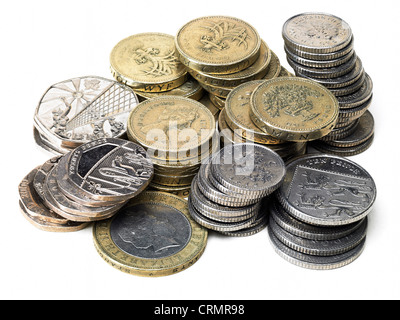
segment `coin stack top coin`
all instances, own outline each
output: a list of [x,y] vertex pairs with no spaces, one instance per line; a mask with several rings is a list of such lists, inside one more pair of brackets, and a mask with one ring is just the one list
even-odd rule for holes
[[235,144],[223,148],[202,165],[192,185],[189,197],[189,209],[192,216],[198,223],[212,230],[231,236],[248,236],[260,231],[265,227],[267,222],[266,207],[267,197],[273,193],[280,185],[285,174],[285,164],[278,154],[266,147],[252,144]]
[[[373,140],[373,127],[370,126],[368,138],[364,139],[365,135],[356,142],[354,135],[351,144],[347,141],[339,142],[345,137],[352,134],[356,131],[361,131],[365,129],[358,125],[360,119],[370,106],[372,101],[372,91],[373,87],[371,78],[365,71],[361,60],[354,50],[354,36],[349,25],[339,17],[323,13],[303,13],[288,19],[283,26],[282,32],[288,62],[298,76],[314,80],[327,88],[337,97],[339,105],[339,115],[334,130],[325,137],[311,143],[313,147],[323,152],[345,156],[351,156],[362,152],[369,148]],[[368,114],[367,118],[373,116]],[[329,142],[335,140],[334,144]]]

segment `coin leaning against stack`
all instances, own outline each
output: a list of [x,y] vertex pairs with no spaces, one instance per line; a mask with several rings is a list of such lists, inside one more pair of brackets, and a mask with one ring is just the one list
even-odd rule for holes
[[[337,123],[334,130],[323,139],[313,142],[312,145],[317,149],[324,152],[345,156],[355,155],[368,149],[373,140],[373,127],[367,138],[363,135],[356,143],[357,136],[353,136],[350,143],[346,140],[340,141],[355,131],[365,130],[358,125],[358,121],[371,105],[373,92],[373,84],[371,78],[365,71],[361,60],[354,50],[354,36],[349,25],[339,17],[322,13],[305,13],[294,16],[286,21],[282,30],[288,62],[298,76],[313,80],[325,86],[337,97],[339,104],[339,114]],[[334,144],[329,142],[335,140]]]
[[303,267],[313,269],[332,269],[341,267],[350,263],[360,256],[365,245],[367,231],[368,215],[371,211],[376,197],[376,187],[374,181],[367,171],[357,164],[345,158],[333,155],[319,155],[306,155],[295,159],[287,165],[287,174],[281,186],[275,194],[276,198],[271,209],[269,224],[269,234],[271,242],[276,252],[285,259],[294,264]]
[[252,120],[250,115],[251,111],[251,96],[258,86],[265,82],[265,80],[253,80],[242,84],[233,89],[229,94],[226,100],[225,107],[220,113],[218,121],[218,128],[221,139],[221,145],[226,145],[234,143],[243,143],[245,142],[258,144],[266,146],[278,153],[285,161],[292,157],[306,153],[306,142],[295,142],[282,140],[274,137],[268,134],[256,126]]
[[215,136],[215,118],[208,108],[199,102],[189,98],[173,96],[165,96],[141,102],[131,113],[128,120],[128,138],[144,147],[147,151],[154,164],[155,173],[150,187],[163,191],[170,191],[181,194],[189,189],[192,181],[200,166],[201,161],[209,156],[218,146]]
[[280,185],[286,172],[284,163],[281,157],[269,148],[252,144],[236,144],[224,147],[202,164],[198,173],[193,181],[188,201],[190,214],[200,225],[228,236],[249,236],[262,230],[267,224],[267,212],[268,198]]
[[60,156],[54,157],[32,171],[23,179],[19,186],[20,200],[20,206],[23,213],[30,222],[41,229],[49,231],[74,231],[85,227],[89,222],[101,220],[111,217],[130,199],[136,196],[147,187],[153,175],[153,166],[144,149],[138,145],[126,140],[111,138],[103,138],[83,144],[72,151]]
[[226,98],[233,88],[248,81],[259,79],[269,79],[277,77],[281,74],[290,75],[281,65],[277,56],[260,37],[256,29],[246,22],[237,18],[224,16],[205,16],[190,21],[180,28],[175,38],[175,45],[177,54],[181,62],[186,66],[188,71],[209,94],[211,101],[222,109]]

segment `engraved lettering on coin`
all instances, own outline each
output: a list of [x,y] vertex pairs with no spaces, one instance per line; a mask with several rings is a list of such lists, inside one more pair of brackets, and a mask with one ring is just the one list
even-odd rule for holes
[[142,258],[153,259],[164,258],[175,254],[183,249],[187,244],[191,236],[191,227],[187,218],[177,210],[171,207],[159,204],[136,204],[138,205],[128,207],[119,212],[111,224],[111,236],[116,245],[122,250],[131,255]]

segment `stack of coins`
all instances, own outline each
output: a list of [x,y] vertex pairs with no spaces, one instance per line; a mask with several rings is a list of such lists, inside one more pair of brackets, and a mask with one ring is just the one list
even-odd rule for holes
[[37,144],[47,150],[57,155],[64,154],[83,144],[93,140],[106,137],[115,138],[126,138],[127,119],[131,110],[138,104],[138,99],[132,89],[115,81],[93,76],[86,76],[63,81],[55,84],[48,88],[41,98],[34,115],[34,136]]
[[357,164],[344,158],[333,155],[305,155],[294,160],[287,165],[287,174],[281,186],[276,193],[276,199],[271,207],[271,211],[269,223],[269,234],[271,242],[276,252],[291,263],[307,268],[316,269],[332,269],[344,266],[355,260],[361,253],[365,245],[367,229],[367,217],[371,210],[376,197],[376,189],[374,181],[367,171]]
[[181,194],[188,190],[194,177],[199,169],[201,161],[209,156],[218,146],[215,137],[215,118],[208,108],[199,102],[189,98],[173,96],[165,96],[141,102],[131,113],[128,120],[128,138],[144,147],[147,151],[154,164],[155,173],[150,187],[163,191],[177,192]]
[[[356,130],[365,130],[357,124],[359,119],[365,113],[371,104],[373,85],[371,78],[365,71],[361,60],[354,50],[354,37],[350,27],[346,22],[339,18],[331,15],[318,13],[307,13],[297,15],[287,20],[283,27],[282,35],[283,35],[288,62],[298,76],[311,79],[325,86],[337,97],[340,109],[337,123],[334,131],[321,141],[317,141],[312,145],[317,149],[326,152],[341,155],[354,155],[366,150],[373,142],[373,133],[365,140],[362,133],[362,138],[356,142],[353,138],[351,144],[346,140],[340,143],[342,139]],[[331,140],[336,140],[332,145]]]
[[292,157],[306,153],[306,142],[292,142],[278,139],[266,133],[256,126],[251,119],[250,114],[250,107],[251,95],[259,85],[265,82],[265,80],[253,80],[240,85],[233,89],[229,94],[226,100],[225,107],[220,113],[218,121],[218,128],[221,139],[221,144],[224,145],[235,143],[251,142],[253,143],[267,146],[276,152],[286,161]]
[[86,226],[88,222],[102,220],[113,216],[127,201],[141,192],[147,187],[153,175],[153,166],[144,149],[138,145],[126,140],[111,138],[103,138],[81,145],[72,151],[61,156],[54,157],[35,169],[26,176],[19,185],[20,201],[20,206],[23,212],[30,222],[42,229],[50,231],[69,231],[78,230]]
[[231,236],[246,236],[255,234],[267,226],[267,211],[265,207],[267,199],[281,184],[286,172],[284,163],[280,156],[269,148],[260,145],[250,144],[237,144],[224,147],[202,164],[197,176],[193,181],[189,197],[189,211],[193,218],[201,225],[209,229]]
[[256,29],[244,21],[233,17],[219,16],[208,16],[195,19],[182,26],[176,35],[175,42],[176,50],[180,60],[187,68],[188,72],[192,75],[209,94],[211,101],[222,110],[226,98],[233,88],[248,81],[259,79],[271,79],[283,74],[288,75],[288,71],[282,68],[278,57],[260,37]]

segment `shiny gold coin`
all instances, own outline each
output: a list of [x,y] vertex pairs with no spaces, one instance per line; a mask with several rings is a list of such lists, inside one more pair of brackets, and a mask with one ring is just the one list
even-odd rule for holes
[[287,70],[287,69],[281,66],[281,69],[279,74],[278,77],[294,77],[295,75]]
[[102,258],[111,265],[121,271],[139,276],[154,277],[171,275],[187,269],[199,259],[205,250],[208,234],[207,230],[195,222],[191,217],[189,213],[187,201],[170,193],[153,191],[145,191],[131,201],[112,218],[94,224],[93,233],[95,247]]
[[225,103],[226,99],[219,97],[213,94],[210,93],[208,94],[212,103],[220,110],[221,110],[225,107]]
[[171,90],[163,92],[141,92],[139,91],[135,93],[141,97],[147,99],[152,99],[160,97],[160,96],[169,95],[184,97],[189,98],[196,100],[200,100],[202,98],[204,91],[200,85],[197,80],[192,77],[188,77],[186,82],[180,86]]
[[208,93],[223,99],[225,99],[232,90],[234,88],[226,87],[218,87],[210,85],[205,83],[199,82],[199,83]]
[[251,110],[250,115],[255,125],[268,134],[282,140],[293,141],[309,141],[318,139],[327,134],[333,129],[338,118],[339,106],[337,99],[330,91],[321,85],[311,80],[297,77],[278,77],[278,78],[266,81],[255,89],[251,97]]
[[186,198],[190,195],[191,185],[174,187],[160,185],[153,182],[151,182],[149,186],[149,190],[152,191],[156,191],[167,192],[182,198]]
[[237,18],[224,16],[208,16],[195,19],[184,25],[178,32],[175,38],[175,45],[181,62],[191,69],[206,73],[227,74],[238,72],[252,65],[257,59],[260,52],[261,40],[257,30],[247,23]]
[[181,64],[175,52],[174,43],[174,37],[170,35],[159,33],[142,33],[131,36],[120,41],[113,49],[110,55],[111,70],[116,80],[133,88],[134,90],[148,92],[161,92],[171,90],[185,83],[187,76],[187,72],[185,66]]
[[217,74],[211,74],[205,73],[191,69],[187,70],[191,75],[200,82],[209,85],[219,87],[227,87],[232,88],[237,86],[248,81],[264,78],[263,77],[267,74],[270,61],[271,61],[271,51],[267,45],[263,40],[261,44],[259,57],[252,65],[245,69],[235,73],[226,75],[224,74],[219,75]]
[[207,107],[197,101],[188,98],[172,96],[166,96],[141,102],[131,112],[128,119],[128,137],[145,147],[151,158],[168,159],[177,159],[186,158],[192,154],[197,155],[204,150],[208,150],[210,141],[215,132],[215,120],[213,115]]
[[277,77],[280,75],[281,69],[282,68],[278,57],[271,49],[271,60],[269,65],[268,72],[264,75],[263,79],[266,80],[272,79]]
[[202,98],[198,101],[207,107],[214,116],[215,120],[217,121],[220,110],[220,108],[219,108],[211,101],[210,96],[209,94],[204,94]]
[[253,91],[266,80],[255,80],[240,85],[232,90],[228,96],[225,105],[226,121],[229,127],[239,135],[249,140],[262,144],[279,144],[285,142],[267,134],[256,126],[255,126],[250,117],[250,98]]

